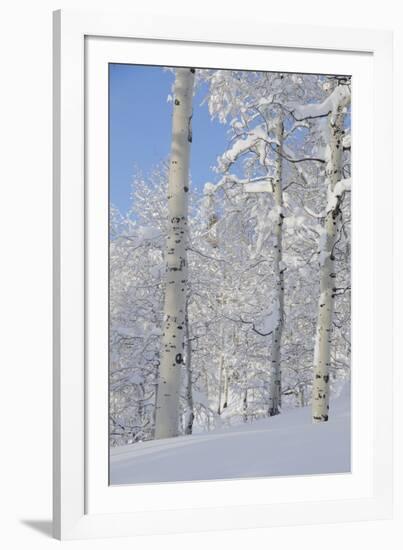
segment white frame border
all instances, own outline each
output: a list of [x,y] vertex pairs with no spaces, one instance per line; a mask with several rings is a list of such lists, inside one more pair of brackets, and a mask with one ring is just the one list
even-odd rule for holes
[[[85,352],[85,242],[84,91],[84,36],[99,36],[285,47],[292,48],[369,52],[373,54],[374,64],[375,181],[382,182],[383,189],[377,198],[375,222],[385,235],[392,235],[392,218],[390,212],[392,185],[392,167],[389,143],[383,137],[392,135],[392,32],[282,25],[274,25],[264,21],[225,21],[225,25],[218,19],[154,17],[132,13],[103,12],[99,13],[62,11],[54,13],[54,537],[67,539],[251,527],[385,518],[390,517],[392,508],[392,354],[391,321],[379,330],[375,350],[375,362],[383,367],[375,372],[375,406],[381,413],[376,416],[374,435],[374,479],[372,496],[367,498],[269,505],[218,507],[180,510],[160,511],[142,511],[120,514],[85,514]],[[392,259],[391,243],[376,246],[375,301],[378,320],[392,319],[392,285],[388,284],[388,266]]]
[[[239,501],[246,505],[360,498],[372,495],[373,465],[373,393],[374,357],[372,346],[367,345],[368,341],[374,342],[374,290],[373,281],[374,181],[372,164],[365,161],[373,156],[373,119],[366,114],[373,112],[373,96],[366,91],[373,88],[373,55],[366,53],[315,50],[245,46],[224,46],[215,44],[187,43],[185,47],[178,42],[133,40],[104,37],[87,37],[85,50],[86,136],[86,272],[87,288],[86,295],[87,345],[86,364],[86,424],[87,428],[86,479],[86,513],[116,513],[152,510],[210,507],[213,501],[231,507]],[[352,259],[352,332],[351,459],[351,472],[334,474],[198,481],[110,486],[108,482],[108,375],[109,365],[108,332],[109,317],[108,304],[108,178],[109,174],[108,151],[108,82],[109,64],[115,60],[126,64],[162,65],[235,68],[316,73],[347,74],[352,75],[354,102],[352,113],[352,159],[354,186],[352,205],[352,248],[354,252]]]

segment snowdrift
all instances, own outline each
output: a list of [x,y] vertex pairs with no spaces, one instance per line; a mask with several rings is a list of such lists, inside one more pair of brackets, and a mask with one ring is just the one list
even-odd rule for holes
[[331,419],[325,424],[311,424],[311,407],[289,410],[278,416],[260,420],[247,424],[202,434],[144,442],[112,449],[110,459],[110,484],[129,484],[182,481],[318,474],[341,473],[350,472],[350,395],[345,391],[342,396],[331,403]]

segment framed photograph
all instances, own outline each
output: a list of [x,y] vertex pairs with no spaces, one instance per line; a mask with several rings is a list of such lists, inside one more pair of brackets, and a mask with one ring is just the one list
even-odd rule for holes
[[278,25],[260,20],[149,17],[136,13],[61,11],[54,16],[54,536],[66,539],[209,530],[388,518],[392,511],[392,289],[390,273],[392,246],[390,135],[391,129],[392,36],[391,32]]

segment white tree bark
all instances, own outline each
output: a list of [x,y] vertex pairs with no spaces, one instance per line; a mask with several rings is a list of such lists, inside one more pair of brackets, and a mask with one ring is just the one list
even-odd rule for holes
[[244,423],[247,423],[248,421],[248,388],[245,388],[244,393],[242,409],[243,409],[243,419]]
[[[226,351],[227,343],[229,338],[227,332],[226,332],[224,323],[221,323],[220,336],[221,346],[219,360],[219,372],[218,403],[218,407],[217,411],[218,415],[221,415],[224,409],[228,407],[229,385],[229,371],[228,358],[226,355]],[[226,302],[225,291],[221,295],[221,304],[223,311]],[[224,282],[225,280],[225,266],[224,268]]]
[[192,348],[190,336],[190,332],[188,312],[188,300],[186,303],[186,320],[185,318],[186,327],[185,359],[186,379],[186,403],[185,426],[184,430],[186,435],[191,435],[193,430],[194,414],[193,387],[192,378],[192,362],[191,360]]
[[272,184],[274,201],[277,214],[277,218],[274,230],[275,239],[274,250],[274,266],[276,281],[276,304],[277,312],[276,325],[273,331],[271,347],[271,366],[269,396],[269,416],[274,416],[278,414],[281,406],[281,343],[284,319],[284,271],[282,259],[283,225],[284,216],[283,211],[282,170],[282,153],[283,133],[284,133],[282,120],[280,118],[276,127],[275,134],[279,145],[279,149],[275,161],[275,172]]
[[222,399],[223,389],[224,367],[224,345],[225,341],[224,334],[224,324],[222,323],[220,328],[221,334],[221,339],[220,337],[221,345],[219,363],[218,387],[218,403],[217,414],[221,416],[222,408]]
[[346,85],[341,87],[346,89],[345,93],[339,93],[341,100],[328,116],[329,141],[326,152],[326,177],[328,197],[324,229],[319,249],[320,281],[320,293],[318,305],[317,324],[314,357],[314,364],[312,398],[312,419],[314,423],[327,422],[329,415],[329,373],[331,358],[331,338],[333,322],[334,302],[336,290],[336,272],[334,250],[340,228],[342,194],[335,192],[336,186],[342,178],[342,166],[344,114],[345,108],[351,98]]
[[190,143],[192,139],[191,131],[192,102],[194,83],[194,69],[176,69],[173,104],[172,139],[168,189],[168,207],[169,223],[166,254],[166,279],[162,343],[157,397],[155,439],[178,436],[180,384],[184,350],[186,292],[188,272],[186,251],[188,228],[187,224],[188,206]]
[[228,364],[225,360],[224,367],[224,386],[223,395],[224,393],[222,409],[224,409],[228,407],[229,387],[229,375]]

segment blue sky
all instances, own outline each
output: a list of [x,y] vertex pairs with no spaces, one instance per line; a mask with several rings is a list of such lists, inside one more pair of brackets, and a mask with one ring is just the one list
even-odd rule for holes
[[[122,213],[126,212],[130,205],[131,184],[136,166],[146,174],[157,164],[168,157],[170,151],[172,104],[166,100],[171,91],[174,74],[159,67],[116,64],[109,64],[110,130],[110,200]],[[196,93],[193,104],[194,108],[192,121],[193,137],[191,152],[191,170],[192,186],[201,190],[206,181],[216,181],[217,177],[210,168],[215,164],[217,152],[224,152],[228,140],[225,126],[216,121],[211,122],[206,105],[199,106],[205,94],[205,89],[201,88]]]

